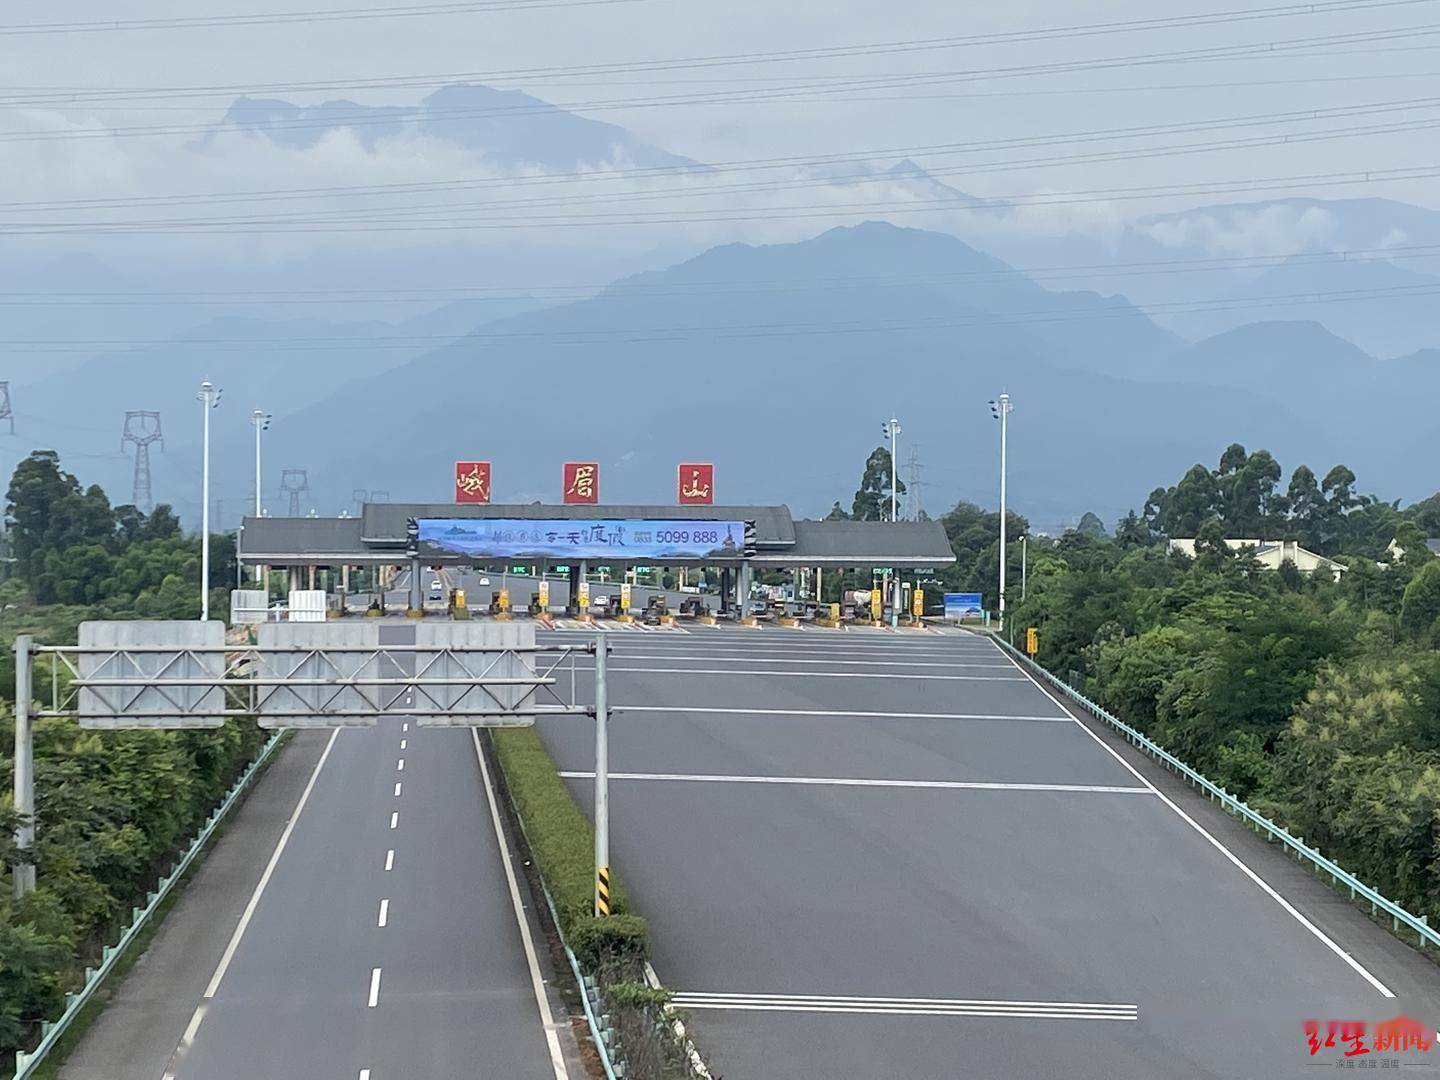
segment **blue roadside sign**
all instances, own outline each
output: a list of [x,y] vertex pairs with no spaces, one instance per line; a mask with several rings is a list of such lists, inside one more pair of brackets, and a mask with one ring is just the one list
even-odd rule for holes
[[967,619],[979,620],[983,618],[983,598],[981,593],[946,593],[943,598],[944,602],[944,618],[959,621]]

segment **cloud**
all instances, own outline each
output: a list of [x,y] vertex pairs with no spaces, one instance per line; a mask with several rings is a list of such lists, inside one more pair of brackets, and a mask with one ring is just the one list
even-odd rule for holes
[[1169,248],[1200,248],[1212,255],[1233,256],[1265,256],[1312,250],[1324,250],[1335,243],[1341,223],[1330,210],[1320,206],[1277,203],[1258,207],[1219,208],[1202,212],[1177,214],[1142,222],[1138,227],[1143,234]]

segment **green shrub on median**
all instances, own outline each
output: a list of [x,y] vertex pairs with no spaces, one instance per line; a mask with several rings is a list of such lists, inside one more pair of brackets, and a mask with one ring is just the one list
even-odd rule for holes
[[[492,731],[493,744],[512,800],[523,823],[536,866],[554,901],[563,932],[582,963],[580,937],[587,942],[586,946],[611,955],[619,948],[644,956],[645,922],[637,916],[627,916],[628,902],[623,886],[612,870],[611,903],[613,915],[607,920],[594,919],[594,828],[576,804],[534,728],[513,728]],[[591,924],[615,923],[614,929],[597,930]]]

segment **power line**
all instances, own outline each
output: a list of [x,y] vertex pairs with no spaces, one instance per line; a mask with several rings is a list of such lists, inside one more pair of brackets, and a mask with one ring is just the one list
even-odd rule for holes
[[[186,338],[184,345],[209,347],[217,351],[251,352],[263,346],[278,346],[280,351],[305,351],[418,349],[449,343],[480,345],[538,340],[559,344],[586,345],[609,341],[633,343],[685,340],[697,337],[735,339],[893,333],[919,330],[1074,322],[1116,318],[1135,319],[1154,314],[1177,314],[1201,311],[1229,311],[1358,302],[1415,297],[1440,296],[1440,282],[1382,288],[1318,291],[1250,298],[1148,303],[1141,308],[1124,301],[1086,310],[1041,309],[977,313],[966,317],[942,315],[915,321],[883,323],[829,319],[817,322],[701,325],[697,326],[613,327],[560,331],[473,331],[459,338],[445,335],[378,335],[361,342],[349,337],[320,336],[304,337],[293,336],[262,339]],[[0,340],[0,351],[92,352],[99,348],[137,347],[173,344],[173,340],[76,339],[58,343],[52,339]]]
[[0,36],[26,36],[223,27],[368,20],[402,17],[497,13],[555,8],[609,6],[620,3],[636,3],[642,0],[475,0],[471,2],[401,5],[372,8],[285,11],[262,13],[54,23],[19,24],[0,28]]
[[[711,55],[590,65],[521,68],[388,77],[359,81],[320,81],[256,84],[218,84],[167,88],[99,89],[47,97],[31,93],[0,99],[0,103],[35,105],[111,100],[170,100],[193,96],[223,96],[433,86],[461,82],[532,82],[563,77],[585,77],[718,68],[903,54],[996,44],[995,35],[864,43],[817,49]],[[836,88],[843,91],[863,83],[883,86],[1005,78],[1185,62],[1262,58],[1268,61],[1312,49],[1326,50],[1321,55],[1335,55],[1334,47],[1415,38],[1440,33],[1440,24],[1422,24],[1408,27],[1308,36],[1234,45],[957,71],[938,75],[924,73],[856,77],[853,84]],[[593,110],[616,104],[603,102],[558,104],[541,103],[506,108],[504,113],[586,107]],[[624,103],[626,107],[694,103],[695,97],[633,99]],[[1085,28],[1059,27],[1030,33],[1052,37],[1093,35],[1068,32]],[[1408,6],[1437,0],[1384,0],[1372,5],[1356,0],[1358,6]],[[1329,10],[1325,5],[1286,5],[1292,14],[1300,7]],[[1200,26],[1205,16],[1178,17]],[[1238,21],[1215,16],[1212,21]]]
[[[1111,141],[1207,131],[1216,131],[1440,108],[1440,95],[1313,109],[1303,109],[1196,120],[962,142],[918,144],[814,155],[735,160],[705,165],[664,166],[599,173],[593,171],[513,177],[486,177],[374,185],[279,189],[242,192],[180,194],[0,203],[0,213],[22,213],[49,210],[134,208],[181,203],[196,206],[336,197],[360,197],[479,189],[566,186],[573,181],[589,183],[657,177],[706,177],[731,172],[769,171],[840,164],[854,166],[916,156],[937,157],[1002,150]],[[1235,140],[1119,150],[1064,157],[1000,160],[925,170],[925,176],[930,178],[1114,159],[1164,156],[1383,133],[1429,126],[1432,120],[1372,126],[1292,132]],[[588,192],[578,196],[592,202],[658,198],[670,193],[701,197],[724,191],[785,190],[834,186],[841,183],[893,182],[907,178],[886,171],[710,185],[707,189],[667,188],[601,194]],[[443,210],[474,205],[470,202],[367,208],[366,213],[395,213],[405,210]],[[562,195],[548,198],[486,203],[488,208],[570,201],[576,196]],[[360,212],[333,207],[316,213],[333,215]]]
[[1135,201],[1169,197],[1300,190],[1422,179],[1440,175],[1440,166],[1422,166],[1239,179],[1215,183],[1190,183],[1032,193],[987,198],[977,206],[950,198],[911,200],[901,203],[807,204],[760,210],[744,207],[713,208],[697,211],[658,211],[647,214],[571,214],[546,217],[516,217],[494,221],[455,217],[436,223],[375,224],[362,220],[328,223],[295,223],[268,227],[199,225],[158,229],[117,223],[103,224],[49,223],[0,227],[0,235],[283,235],[317,233],[409,233],[674,224],[698,224],[856,217],[867,218],[883,215],[933,214],[941,211],[979,213],[1023,207]]
[[1281,268],[1297,263],[1309,266],[1363,265],[1440,257],[1439,243],[1390,247],[1297,251],[1255,256],[1209,256],[1180,259],[1037,266],[997,265],[991,269],[918,274],[814,275],[802,281],[786,278],[704,279],[679,282],[624,279],[566,285],[463,286],[418,289],[240,290],[142,292],[92,291],[0,292],[0,306],[147,306],[270,305],[450,303],[478,300],[537,299],[559,302],[591,298],[606,290],[655,296],[744,295],[818,291],[855,286],[890,289],[947,282],[981,281],[1004,278],[1026,278],[1039,282],[1179,274],[1251,271]]

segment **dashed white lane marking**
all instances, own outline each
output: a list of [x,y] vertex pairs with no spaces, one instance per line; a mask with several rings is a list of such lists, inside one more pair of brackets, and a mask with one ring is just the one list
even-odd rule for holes
[[389,872],[393,870],[395,852],[394,849],[387,850],[385,865],[385,871]]
[[403,750],[407,749],[408,740],[403,738],[400,742],[400,748],[403,752]]
[[361,1069],[358,1076],[358,1080],[370,1080],[371,1072],[369,1069]]
[[380,901],[377,924],[380,929],[386,927],[388,921],[389,899],[385,898]]
[[403,771],[405,766],[405,758],[399,758],[397,762],[397,771]]
[[535,997],[550,1056],[555,1080],[569,1080],[569,1075],[543,979],[508,847],[505,840],[494,789],[480,743],[477,728],[471,728],[472,740],[482,776],[495,837],[500,850],[501,860],[531,977],[532,991]]
[[390,829],[395,830],[398,826],[398,810],[392,813],[390,820]]
[[[1374,975],[1310,920],[1223,844],[1168,797],[1157,789],[1118,752],[1072,714],[1072,720],[1129,772],[1255,884],[1314,936],[1368,982],[1385,997],[1394,998],[1395,994]],[[1063,710],[1065,706],[1037,679],[1016,662],[998,644],[993,646],[1047,697]]]
[[402,787],[402,782],[396,782],[394,788],[394,797],[401,797]]
[[686,1009],[897,1015],[1039,1019],[1083,1019],[1109,1021],[1138,1021],[1138,1006],[1134,1004],[987,1000],[977,999],[892,998],[816,995],[702,993],[676,992],[672,998],[677,1008]]
[[408,732],[408,722],[402,722],[402,732]]
[[[615,772],[610,774],[611,781],[644,781],[851,787],[868,788],[899,788],[951,790],[1057,792],[1151,795],[1154,791],[1147,787],[1064,784],[945,781],[754,775],[641,773]],[[561,778],[593,779],[594,771],[560,771]]]
[[229,966],[258,905],[261,896],[273,874],[292,832],[304,809],[319,776],[342,729],[335,728],[326,744],[254,890],[190,1021],[164,1075],[166,1080],[172,1080],[179,1061],[192,1045],[208,1008]]
[[367,1007],[373,1008],[377,1006],[379,997],[381,978],[381,968],[377,967],[371,971]]
[[1071,716],[992,714],[975,714],[812,709],[814,710],[716,707],[706,706],[640,706],[616,705],[609,708],[613,712],[693,713],[699,714],[866,718],[989,721],[1013,721],[1071,723]]

